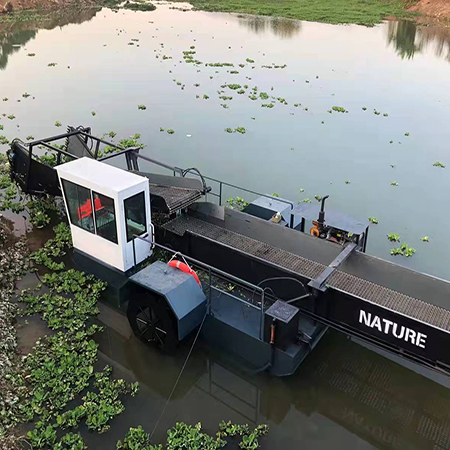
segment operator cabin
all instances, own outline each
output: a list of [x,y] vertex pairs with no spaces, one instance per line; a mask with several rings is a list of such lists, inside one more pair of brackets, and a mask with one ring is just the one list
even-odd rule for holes
[[110,266],[125,272],[151,255],[151,244],[140,239],[133,240],[134,236],[149,237],[153,241],[153,227],[151,220],[149,185],[148,179],[112,166],[84,157],[56,167],[62,188],[65,205],[68,213],[74,248],[103,264]]

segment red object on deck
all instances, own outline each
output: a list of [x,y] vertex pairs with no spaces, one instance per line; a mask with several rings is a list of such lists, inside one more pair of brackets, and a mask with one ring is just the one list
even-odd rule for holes
[[[88,199],[85,204],[81,205],[78,209],[78,216],[79,220],[81,220],[92,215],[92,208],[91,201],[92,200]],[[97,211],[103,208],[101,204],[100,198],[96,198],[94,201],[95,211]]]
[[176,260],[172,260],[168,262],[169,266],[177,268],[182,271],[193,276],[200,287],[201,285],[200,281],[195,271],[191,269],[188,265],[180,261]]

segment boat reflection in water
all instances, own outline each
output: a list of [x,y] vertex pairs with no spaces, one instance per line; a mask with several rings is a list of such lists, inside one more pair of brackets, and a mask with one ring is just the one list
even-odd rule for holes
[[[432,379],[434,372],[427,378],[335,332],[328,332],[319,345],[306,359],[295,375],[285,378],[277,378],[262,374],[254,375],[233,358],[215,352],[202,343],[198,343],[180,380],[155,434],[155,441],[164,441],[166,430],[180,420],[193,424],[201,421],[204,429],[213,434],[222,419],[252,425],[267,423],[270,427],[269,437],[265,438],[261,448],[345,448],[420,449],[450,449],[450,390]],[[125,374],[140,381],[141,393],[129,402],[125,414],[131,427],[141,424],[149,431],[153,429],[176,380],[192,341],[187,343],[173,356],[164,355],[138,341],[130,334],[124,321],[116,331],[108,327],[100,337],[100,349],[104,359],[112,359],[116,377]]]

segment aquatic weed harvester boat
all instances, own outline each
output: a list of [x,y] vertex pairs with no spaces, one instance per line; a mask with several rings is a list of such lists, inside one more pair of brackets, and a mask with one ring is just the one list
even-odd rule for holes
[[[450,372],[450,311],[446,309],[450,298],[450,283],[365,254],[370,223],[356,221],[342,214],[325,210],[325,196],[320,205],[296,204],[288,200],[261,194],[204,176],[196,168],[180,169],[142,155],[139,148],[123,148],[92,135],[89,128],[69,128],[67,133],[27,143],[14,139],[8,152],[12,176],[25,193],[62,195],[71,228],[76,265],[109,283],[109,300],[118,309],[126,313],[133,332],[142,340],[170,352],[175,351],[178,343],[197,331],[208,343],[239,357],[255,371],[267,371],[279,376],[293,374],[330,327],[422,365],[445,372]],[[255,199],[249,203],[242,203],[242,211],[223,206],[224,192],[239,189]],[[55,166],[47,165],[36,157],[43,147],[55,154]],[[63,150],[53,144],[62,138],[66,141]],[[141,171],[140,164],[154,168],[155,172]],[[110,165],[110,161],[124,165],[126,169]],[[154,255],[168,256],[169,264]],[[105,144],[112,153],[102,155]]]

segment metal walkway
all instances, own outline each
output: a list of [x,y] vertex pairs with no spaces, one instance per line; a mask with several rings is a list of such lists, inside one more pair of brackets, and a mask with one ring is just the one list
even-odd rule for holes
[[[188,215],[183,214],[162,226],[166,229],[181,236],[186,232],[205,238],[213,240],[219,244],[227,246],[268,263],[273,264],[288,271],[310,279],[315,279],[325,270],[327,266],[246,236]],[[366,280],[356,276],[337,270],[328,281],[327,286],[362,299],[433,326],[450,333],[450,311]]]

